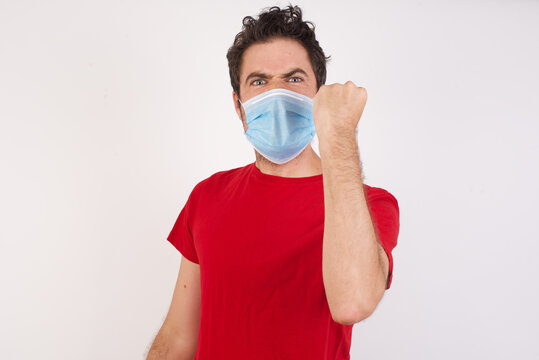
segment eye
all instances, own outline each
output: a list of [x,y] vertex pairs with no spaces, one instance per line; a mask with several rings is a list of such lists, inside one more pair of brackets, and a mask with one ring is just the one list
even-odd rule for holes
[[292,77],[288,80],[291,82],[299,82],[303,80],[299,77]]
[[258,80],[255,80],[251,83],[254,85],[261,85],[263,84],[265,80],[261,79],[256,79]]

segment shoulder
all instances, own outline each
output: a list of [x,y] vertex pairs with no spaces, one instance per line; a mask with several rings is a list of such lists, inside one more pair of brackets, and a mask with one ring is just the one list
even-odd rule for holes
[[369,203],[380,200],[387,200],[394,203],[394,204],[398,209],[398,202],[395,196],[389,191],[383,188],[379,187],[370,186],[364,183],[364,188],[367,202]]
[[224,170],[219,171],[205,178],[197,183],[193,189],[193,193],[199,193],[204,192],[204,193],[220,191],[226,191],[228,187],[236,183],[245,176],[247,175],[251,163],[243,166],[230,169]]

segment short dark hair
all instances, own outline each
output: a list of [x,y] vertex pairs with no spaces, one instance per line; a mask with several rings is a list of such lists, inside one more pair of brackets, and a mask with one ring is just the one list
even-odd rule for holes
[[227,55],[231,85],[235,93],[239,96],[240,85],[239,80],[243,54],[250,45],[257,43],[263,43],[279,37],[290,38],[298,41],[306,50],[310,58],[315,75],[318,89],[326,82],[326,64],[330,57],[325,55],[323,51],[315,37],[315,26],[311,21],[302,21],[302,10],[297,6],[290,5],[282,9],[276,6],[267,8],[258,15],[258,19],[248,16],[244,17],[242,30],[236,35],[233,44],[228,50]]

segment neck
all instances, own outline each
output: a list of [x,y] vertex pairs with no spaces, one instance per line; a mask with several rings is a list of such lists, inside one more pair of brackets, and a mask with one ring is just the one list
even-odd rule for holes
[[310,144],[296,157],[285,164],[276,164],[266,159],[255,150],[256,158],[256,167],[263,173],[276,176],[287,177],[305,177],[318,175],[322,174],[321,158],[315,153]]

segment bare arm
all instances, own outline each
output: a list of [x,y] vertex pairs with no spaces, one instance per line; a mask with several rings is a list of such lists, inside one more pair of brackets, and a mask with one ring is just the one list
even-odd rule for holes
[[389,259],[376,236],[362,184],[358,148],[354,137],[347,138],[342,136],[338,146],[332,147],[325,143],[320,143],[324,181],[325,220],[323,244],[323,278],[330,309],[334,309],[337,322],[348,325],[356,323],[371,315],[383,296],[387,283]]
[[195,356],[198,340],[201,292],[200,283],[200,269],[199,265],[190,261],[182,256],[179,274],[170,307],[166,318],[151,347],[146,360],[192,360]]
[[342,324],[351,324],[356,323],[369,316],[373,312],[383,295],[387,282],[388,260],[376,235],[363,187],[359,157],[359,150],[356,141],[355,131],[367,100],[366,88],[356,87],[353,82],[349,81],[343,84],[322,85],[313,99],[313,118],[318,136],[323,175],[324,201],[325,209],[323,243],[323,279],[329,307],[334,320]]

